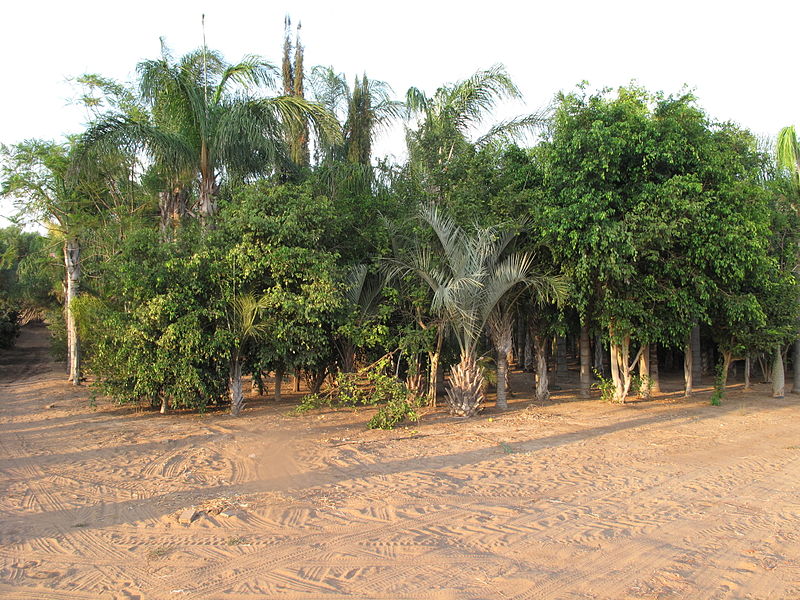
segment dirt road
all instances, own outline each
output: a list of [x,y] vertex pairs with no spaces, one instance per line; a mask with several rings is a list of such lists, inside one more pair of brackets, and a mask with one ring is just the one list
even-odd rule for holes
[[[772,400],[765,386],[748,395],[734,389],[722,407],[709,407],[707,393],[689,401],[672,395],[624,406],[561,398],[536,408],[519,393],[506,414],[488,414],[466,422],[431,412],[416,426],[389,432],[364,430],[372,411],[328,411],[296,417],[288,414],[291,405],[252,401],[240,420],[221,413],[162,415],[98,402],[90,407],[87,390],[70,388],[60,367],[48,358],[46,330],[28,327],[15,350],[0,355],[0,597],[10,599],[301,599],[678,599],[800,599],[800,396]],[[189,524],[179,522],[180,514],[193,507],[201,513]]]

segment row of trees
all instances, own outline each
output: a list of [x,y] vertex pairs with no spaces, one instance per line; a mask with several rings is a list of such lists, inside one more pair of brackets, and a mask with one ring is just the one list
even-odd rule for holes
[[[609,354],[611,395],[624,402],[635,378],[656,383],[659,349],[678,349],[686,359],[686,393],[692,390],[693,333],[718,348],[720,395],[732,360],[765,355],[774,357],[776,383],[781,382],[785,351],[797,338],[798,154],[793,128],[780,134],[777,155],[737,125],[712,121],[689,92],[669,96],[634,87],[590,93],[583,88],[557,96],[551,110],[491,125],[486,122],[497,102],[520,95],[507,73],[498,65],[428,95],[412,87],[400,103],[386,84],[363,75],[350,83],[331,67],[315,67],[306,77],[302,45],[287,22],[281,69],[254,55],[232,65],[206,47],[175,60],[164,47],[160,58],[139,63],[135,89],[93,74],[79,78],[92,119],[85,132],[62,144],[34,140],[3,149],[3,193],[16,199],[23,211],[51,227],[47,239],[32,241],[21,263],[40,264],[40,276],[55,272],[54,242],[62,245],[62,273],[26,296],[29,306],[63,306],[63,329],[71,381],[77,385],[87,369],[103,392],[120,401],[147,401],[165,410],[229,402],[237,415],[243,405],[242,375],[250,373],[258,386],[266,373],[303,373],[315,393],[376,362],[406,386],[410,397],[435,400],[445,362],[450,367],[446,399],[453,414],[470,416],[485,402],[486,355],[494,356],[498,407],[505,407],[509,358],[537,371],[536,398],[548,397],[548,346],[565,336],[580,347],[580,393],[589,396],[593,355]],[[373,142],[387,123],[405,118],[408,158],[402,165],[373,160]],[[58,312],[52,309],[48,318],[60,332]]]

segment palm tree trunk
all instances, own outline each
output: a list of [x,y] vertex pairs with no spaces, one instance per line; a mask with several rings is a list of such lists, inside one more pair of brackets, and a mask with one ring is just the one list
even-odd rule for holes
[[80,248],[78,241],[71,237],[64,242],[64,256],[66,272],[66,286],[65,309],[68,349],[68,380],[76,386],[80,385],[81,376],[80,345],[72,302],[77,296],[79,291],[81,279]]
[[483,390],[484,379],[473,353],[463,353],[459,363],[451,368],[450,384],[445,392],[450,406],[450,413],[459,416],[470,417],[480,412],[485,398]]
[[547,338],[541,335],[534,335],[534,342],[536,362],[535,385],[535,398],[537,402],[546,402],[549,398],[549,387],[547,357]]
[[231,416],[239,416],[244,405],[244,401],[242,381],[242,361],[237,357],[232,359],[230,369],[229,392],[231,404]]
[[507,398],[508,352],[503,348],[497,348],[497,359],[496,368],[497,380],[496,407],[499,409],[504,410],[508,408]]
[[496,402],[496,407],[504,411],[507,407],[509,359],[513,346],[513,337],[514,319],[509,310],[495,312],[487,323],[490,337],[497,353],[496,364],[497,385]]
[[592,381],[591,366],[591,349],[589,329],[588,323],[581,326],[580,349],[580,396],[587,399],[590,395]]
[[213,167],[210,165],[209,160],[208,148],[206,142],[202,141],[201,145],[200,172],[201,177],[199,195],[199,214],[202,224],[206,227],[211,227],[211,220],[217,212],[216,198],[217,190],[216,179]]
[[567,361],[566,336],[556,336],[556,369],[555,378],[557,383],[562,386],[567,382],[568,369],[567,368]]

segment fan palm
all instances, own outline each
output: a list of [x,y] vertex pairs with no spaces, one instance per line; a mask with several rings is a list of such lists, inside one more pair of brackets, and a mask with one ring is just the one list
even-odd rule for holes
[[[446,393],[451,412],[461,416],[472,416],[481,410],[484,399],[483,377],[477,361],[477,352],[479,340],[500,301],[512,299],[508,293],[523,284],[533,284],[545,294],[555,285],[552,278],[532,274],[533,255],[529,253],[507,253],[508,247],[517,232],[507,226],[477,228],[471,235],[461,229],[434,204],[421,207],[419,217],[432,228],[436,239],[436,245],[417,243],[408,258],[398,260],[397,264],[400,269],[416,273],[430,288],[433,294],[431,307],[449,327],[458,343],[461,361],[451,368],[451,377]],[[496,322],[506,321],[502,316]]]
[[108,115],[92,126],[86,134],[87,145],[112,147],[129,146],[143,149],[165,176],[167,189],[196,180],[199,186],[197,210],[202,221],[208,221],[217,211],[216,198],[222,171],[234,176],[268,174],[288,161],[285,143],[286,128],[309,122],[321,137],[339,136],[335,118],[322,107],[295,96],[260,98],[251,95],[255,88],[275,86],[277,73],[274,66],[257,56],[248,56],[235,65],[228,65],[218,53],[204,48],[188,54],[175,63],[164,46],[161,59],[143,61],[138,66],[140,94],[152,111],[148,118],[120,113]]

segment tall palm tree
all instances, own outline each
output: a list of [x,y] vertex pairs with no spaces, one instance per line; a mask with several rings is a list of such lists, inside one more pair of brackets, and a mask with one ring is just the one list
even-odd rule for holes
[[371,162],[373,145],[378,135],[394,120],[400,118],[404,109],[404,104],[391,98],[392,91],[390,86],[382,81],[368,78],[365,73],[360,77],[356,76],[352,88],[343,74],[335,72],[333,68],[328,66],[317,66],[312,69],[311,86],[316,100],[339,118],[342,124],[341,143],[323,149],[328,158],[339,160],[346,160],[353,164],[369,166]]
[[231,176],[264,175],[273,173],[278,165],[288,161],[285,139],[287,129],[301,123],[310,123],[320,136],[337,138],[339,134],[335,118],[322,107],[296,96],[257,97],[252,94],[256,89],[273,87],[276,82],[276,68],[258,56],[247,56],[238,64],[228,65],[219,53],[203,48],[174,61],[162,43],[162,58],[140,62],[138,66],[140,94],[152,112],[148,117],[119,113],[108,115],[89,128],[85,138],[87,146],[125,146],[141,148],[149,155],[166,179],[165,186],[169,192],[196,181],[198,186],[197,214],[204,223],[216,214],[219,178],[223,172]]
[[[446,171],[452,159],[471,144],[469,136],[480,125],[500,101],[507,99],[520,99],[522,95],[502,65],[495,65],[488,69],[482,70],[463,80],[440,87],[431,98],[415,87],[409,88],[406,94],[407,115],[417,119],[417,129],[407,129],[407,141],[411,166],[423,179]],[[507,139],[517,137],[524,132],[545,122],[543,112],[520,117],[496,124],[487,133],[476,140],[475,144],[479,146],[501,138]]]
[[396,264],[399,269],[416,273],[430,288],[433,294],[431,306],[433,312],[438,313],[452,332],[459,346],[461,360],[451,368],[451,377],[446,393],[451,413],[462,416],[472,416],[481,410],[484,401],[483,376],[477,362],[477,352],[480,338],[499,302],[518,286],[533,282],[544,291],[554,288],[552,278],[532,274],[533,256],[529,253],[507,253],[508,247],[517,232],[507,226],[478,228],[471,235],[460,228],[433,203],[420,208],[419,217],[434,230],[436,244],[416,243],[407,258],[398,260]]
[[800,147],[794,126],[789,126],[783,128],[779,133],[777,140],[777,158],[779,166],[788,169],[792,173],[794,182],[800,186]]

